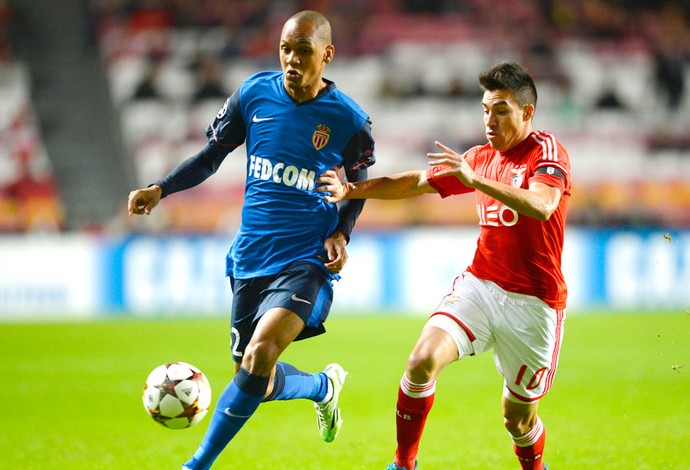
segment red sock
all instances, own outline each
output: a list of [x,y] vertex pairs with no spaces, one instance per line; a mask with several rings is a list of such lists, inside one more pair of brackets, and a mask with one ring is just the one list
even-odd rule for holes
[[542,457],[545,445],[545,430],[541,420],[537,417],[537,423],[526,435],[519,437],[513,438],[514,444],[514,451],[520,463],[522,470],[543,470],[543,466]]
[[427,417],[433,405],[435,389],[435,380],[425,384],[415,384],[410,382],[404,374],[399,387],[396,411],[397,447],[395,461],[396,465],[410,470],[414,468],[419,445]]

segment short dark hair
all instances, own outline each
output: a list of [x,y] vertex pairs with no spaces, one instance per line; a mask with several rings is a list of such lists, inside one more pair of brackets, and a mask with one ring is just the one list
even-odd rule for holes
[[311,23],[314,25],[316,32],[318,38],[327,45],[332,44],[332,31],[330,23],[326,17],[320,13],[312,10],[304,10],[295,14],[288,19],[288,21],[294,21],[299,24],[306,23]]
[[533,80],[527,69],[516,63],[506,62],[502,62],[479,74],[479,83],[483,91],[510,90],[520,106],[531,104],[536,107],[537,101],[537,91]]

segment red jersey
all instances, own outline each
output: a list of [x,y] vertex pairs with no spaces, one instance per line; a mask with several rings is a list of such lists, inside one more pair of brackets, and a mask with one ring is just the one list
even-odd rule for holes
[[[554,309],[566,308],[567,287],[561,269],[561,259],[567,210],[571,187],[571,175],[569,157],[564,148],[551,133],[543,131],[534,131],[523,141],[508,151],[500,152],[494,149],[488,144],[470,149],[463,156],[478,175],[506,184],[525,189],[533,182],[540,182],[559,189],[562,194],[558,207],[548,220],[544,222],[522,214],[480,191],[475,191],[477,209],[479,216],[480,234],[474,258],[468,270],[478,278],[494,282],[506,291],[538,297]],[[427,170],[427,179],[443,198],[474,191],[463,185],[456,176],[435,177],[441,166]]]

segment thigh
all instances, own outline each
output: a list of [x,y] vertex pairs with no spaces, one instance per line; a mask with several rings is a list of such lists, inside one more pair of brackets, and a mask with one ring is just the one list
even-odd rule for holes
[[454,280],[451,292],[445,296],[428,321],[426,325],[436,327],[445,331],[452,337],[456,344],[458,352],[458,358],[479,354],[488,350],[492,347],[494,342],[492,330],[491,317],[488,313],[490,308],[489,298],[482,283],[469,273],[465,273]]
[[258,321],[243,356],[242,366],[252,374],[264,376],[272,373],[275,364],[282,353],[294,340],[304,327],[303,321],[293,312],[283,308],[272,308],[267,311]]
[[529,403],[537,401],[550,390],[556,372],[563,333],[565,311],[553,309],[537,299],[506,302],[504,320],[496,332],[496,340],[494,350],[496,365],[505,378],[504,397],[517,403]]
[[288,310],[296,315],[302,320],[304,327],[296,339],[298,340],[318,335],[325,332],[324,324],[329,313],[333,298],[333,290],[330,276],[318,265],[308,262],[296,262],[287,267],[283,272],[279,274],[263,292],[263,298],[256,316],[260,317],[267,311],[278,308]]
[[424,384],[436,379],[442,370],[449,364],[457,360],[459,356],[455,338],[445,329],[433,324],[428,323],[423,329],[408,359],[406,370],[407,376],[413,383],[420,384]]
[[256,325],[257,316],[263,297],[263,293],[266,288],[273,281],[274,276],[268,276],[259,278],[245,279],[231,279],[233,294],[231,328],[231,346],[233,359],[236,364],[241,363],[244,352],[254,332]]
[[237,363],[241,362],[246,348],[255,332],[258,322],[266,312],[276,309],[285,309],[301,319],[302,327],[296,339],[304,339],[325,332],[324,323],[328,315],[333,297],[333,291],[330,278],[321,267],[309,262],[297,262],[290,265],[280,273],[272,276],[242,280],[232,279],[233,292],[232,321],[232,348],[233,360]]

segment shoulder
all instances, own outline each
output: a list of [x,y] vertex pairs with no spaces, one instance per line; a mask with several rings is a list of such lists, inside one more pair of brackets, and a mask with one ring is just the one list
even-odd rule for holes
[[245,79],[240,87],[244,90],[252,89],[256,87],[262,87],[273,86],[277,80],[282,80],[282,72],[276,71],[263,71],[254,74]]
[[463,158],[470,163],[477,162],[484,160],[484,161],[493,157],[496,153],[489,143],[481,145],[477,145],[469,149],[463,154]]
[[281,71],[260,71],[246,78],[244,82],[249,83],[259,82],[272,81],[279,78],[282,78],[283,74]]
[[538,159],[551,161],[559,163],[563,165],[569,165],[569,156],[565,148],[559,140],[550,132],[542,130],[538,130],[531,133],[528,139],[530,143],[530,147],[535,155]]
[[346,94],[337,88],[333,82],[327,81],[329,84],[329,90],[328,94],[331,98],[331,99],[336,101],[344,108],[348,109],[353,114],[351,115],[358,117],[361,121],[368,120],[368,115],[356,101]]
[[545,131],[535,131],[530,136],[533,150],[531,158],[531,163],[535,178],[540,179],[547,184],[553,186],[563,185],[562,190],[569,191],[570,186],[571,170],[569,157],[567,152],[563,146],[552,133]]
[[550,153],[561,151],[567,154],[565,149],[561,142],[556,137],[553,133],[543,130],[535,130],[528,137],[533,147],[541,150],[545,152]]
[[482,144],[474,146],[469,149],[465,152],[464,156],[478,155],[483,154],[492,154],[495,152],[489,143],[485,143],[487,144]]
[[268,101],[272,103],[278,102],[281,98],[281,92],[283,80],[283,76],[282,72],[276,71],[264,71],[253,74],[244,80],[231,98],[234,100],[232,104],[236,105],[238,111],[242,114],[249,113],[248,109],[252,108],[259,101],[264,102]]

